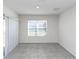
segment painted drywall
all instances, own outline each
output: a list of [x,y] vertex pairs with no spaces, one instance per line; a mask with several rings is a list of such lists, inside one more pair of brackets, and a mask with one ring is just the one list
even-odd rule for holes
[[74,8],[71,8],[60,15],[59,20],[59,43],[66,49],[75,56],[76,56],[76,7],[72,7]]
[[[20,28],[19,33],[20,31],[19,36],[19,40],[20,38],[19,42],[22,43],[50,43],[55,42],[56,43],[58,39],[58,16],[24,16],[20,15],[19,18],[20,19],[19,24],[19,30]],[[47,34],[46,35],[41,37],[40,35],[40,37],[34,36],[30,36],[29,38],[28,33],[28,26],[27,28],[28,24],[28,20],[47,20],[48,28],[47,30]]]
[[5,28],[6,26],[5,33],[5,56],[9,54],[7,53],[11,53],[9,52],[11,51],[17,46],[18,42],[18,15],[13,11],[9,8],[4,5],[3,8],[3,12],[5,15],[6,16],[10,17],[8,18],[3,19],[5,20],[5,25],[6,23]]

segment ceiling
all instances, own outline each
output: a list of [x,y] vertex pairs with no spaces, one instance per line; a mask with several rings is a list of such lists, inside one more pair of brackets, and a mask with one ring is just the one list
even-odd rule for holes
[[[17,12],[19,14],[25,14],[23,15],[28,14],[34,15],[37,14],[37,15],[42,14],[48,15],[51,14],[58,14],[64,11],[69,8],[70,8],[76,4],[76,0],[3,0],[4,4],[5,5],[6,5],[10,8]],[[40,8],[37,8],[38,7]]]

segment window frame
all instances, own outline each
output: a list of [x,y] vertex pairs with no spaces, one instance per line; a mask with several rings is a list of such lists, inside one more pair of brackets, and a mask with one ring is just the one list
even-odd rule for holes
[[[47,33],[48,26],[47,25],[47,20],[32,20],[28,20],[28,36],[45,36]],[[37,28],[34,27],[29,27],[29,25],[30,21],[33,22],[35,21],[39,23],[45,23],[45,27],[43,26],[37,26],[39,24],[35,23],[37,24],[36,27]],[[29,33],[29,29],[32,28],[30,29],[35,28],[36,30],[34,31],[36,31],[34,35],[29,35],[30,31]],[[43,29],[41,30],[44,31],[43,33],[38,31],[39,29]],[[41,35],[39,35],[38,32],[41,33],[43,34]],[[45,32],[44,30],[45,28]]]

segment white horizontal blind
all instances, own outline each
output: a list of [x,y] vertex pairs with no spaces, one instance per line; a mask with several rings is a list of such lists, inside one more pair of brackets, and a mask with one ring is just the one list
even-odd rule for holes
[[28,23],[28,36],[45,36],[47,31],[47,20],[29,20]]

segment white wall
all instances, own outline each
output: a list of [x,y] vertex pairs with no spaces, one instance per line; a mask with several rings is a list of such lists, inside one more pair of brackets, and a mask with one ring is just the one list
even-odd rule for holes
[[66,11],[60,15],[59,20],[59,43],[66,49],[70,52],[75,56],[76,56],[76,10],[75,9],[77,8],[73,7],[75,8],[72,8]]
[[5,54],[6,56],[9,52],[10,54],[10,50],[11,51],[15,48],[18,43],[18,15],[13,11],[7,7],[5,6],[3,6],[3,13],[10,18],[5,18],[6,23],[5,21],[6,25],[6,31],[5,35],[6,33],[5,38]]
[[[47,43],[51,42],[49,43],[56,42],[57,42],[58,38],[58,17],[56,16],[19,16],[20,22],[19,21],[20,26],[19,24],[20,28],[19,26],[20,31],[19,31],[20,33],[19,38],[20,36],[19,40],[20,38],[19,42],[22,43]],[[28,37],[27,26],[28,19],[29,20],[47,20],[48,22],[48,28],[47,35],[42,37]]]

